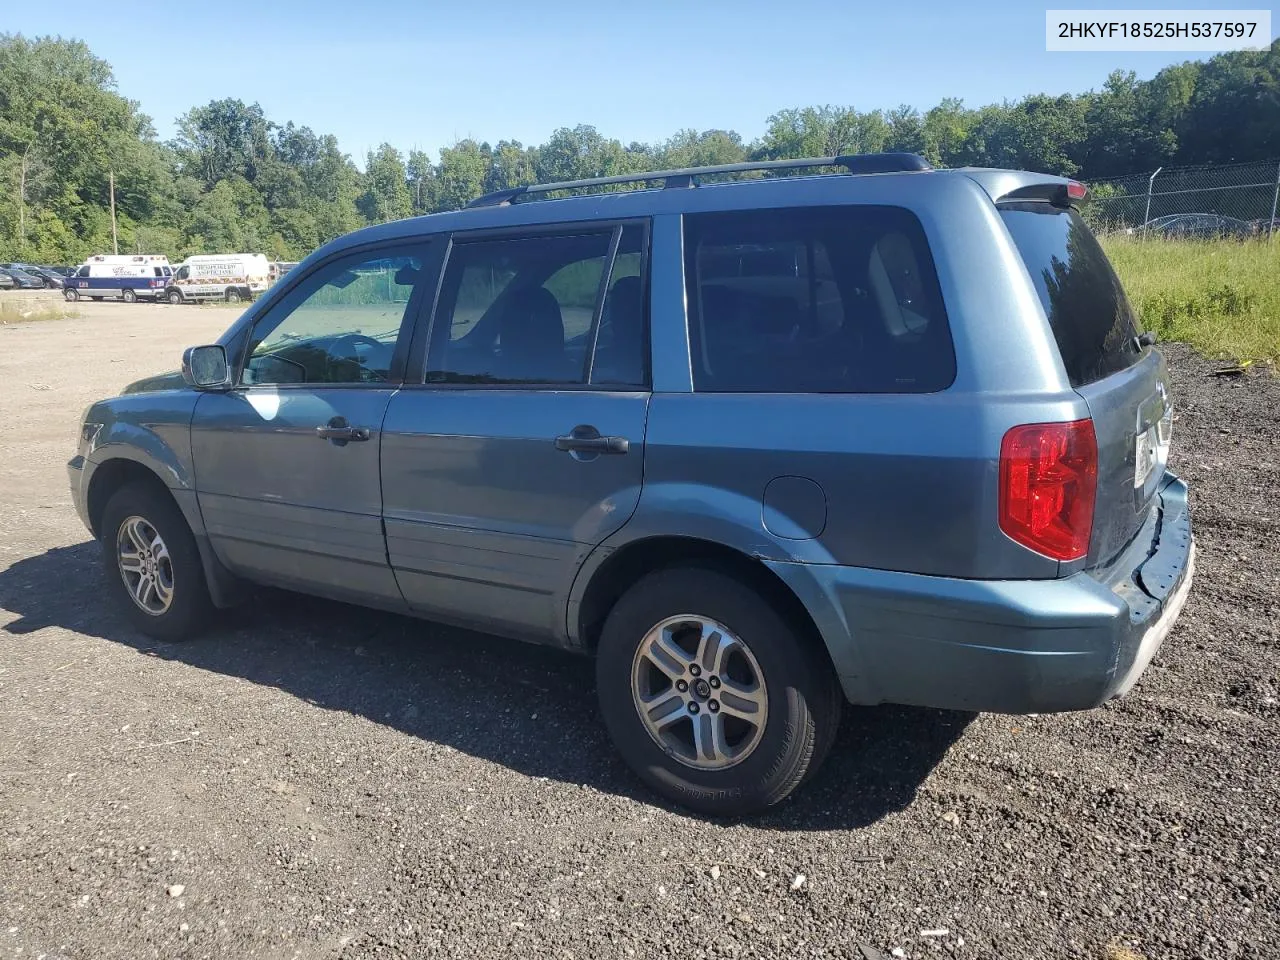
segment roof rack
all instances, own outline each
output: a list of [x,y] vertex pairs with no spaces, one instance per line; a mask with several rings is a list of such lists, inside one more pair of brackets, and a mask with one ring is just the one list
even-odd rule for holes
[[755,161],[614,176],[544,184],[526,185],[488,193],[467,203],[468,208],[508,205],[523,197],[550,192],[627,183],[648,183],[663,181],[664,190],[695,187],[695,178],[710,175],[757,171],[787,170],[826,167],[839,167],[851,174],[873,174],[910,171],[927,171],[933,169],[924,158],[916,154],[899,152],[785,160]]

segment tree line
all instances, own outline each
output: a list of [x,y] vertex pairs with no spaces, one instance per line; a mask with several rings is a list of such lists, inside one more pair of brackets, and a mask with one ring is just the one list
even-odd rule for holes
[[681,130],[660,143],[619,142],[586,125],[559,128],[541,145],[466,139],[440,150],[438,157],[386,143],[368,153],[362,171],[332,136],[267,117],[260,106],[230,98],[195,107],[178,119],[175,139],[163,143],[137,103],[119,95],[110,65],[77,40],[0,33],[0,259],[70,264],[111,248],[110,192],[113,180],[120,251],[178,255],[249,250],[284,260],[298,259],[325,242],[362,225],[461,207],[484,192],[525,184],[743,161],[886,151],[919,152],[935,165],[1024,168],[1097,180],[1166,166],[1280,158],[1280,40],[1265,51],[1234,52],[1170,66],[1144,82],[1131,72],[1114,71],[1100,88],[1076,95],[1031,95],[1020,100],[972,108],[952,97],[923,112],[911,106],[865,111],[839,105],[784,109],[770,116],[764,134],[750,143],[733,130]]

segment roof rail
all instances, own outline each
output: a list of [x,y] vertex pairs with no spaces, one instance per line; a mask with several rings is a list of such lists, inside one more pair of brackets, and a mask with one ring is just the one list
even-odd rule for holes
[[927,171],[933,169],[923,157],[909,153],[880,153],[817,158],[756,161],[660,171],[542,184],[526,185],[488,193],[467,203],[468,208],[507,205],[523,197],[550,192],[627,183],[649,183],[663,180],[664,190],[695,187],[695,178],[710,175],[757,171],[787,170],[826,167],[839,167],[851,174],[872,174],[911,171]]

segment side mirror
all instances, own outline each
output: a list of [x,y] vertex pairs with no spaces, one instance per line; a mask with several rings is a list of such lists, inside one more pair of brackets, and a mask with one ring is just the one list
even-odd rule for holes
[[231,386],[231,375],[225,349],[221,344],[190,347],[184,353],[182,363],[182,373],[184,381],[195,388],[205,390],[225,390]]

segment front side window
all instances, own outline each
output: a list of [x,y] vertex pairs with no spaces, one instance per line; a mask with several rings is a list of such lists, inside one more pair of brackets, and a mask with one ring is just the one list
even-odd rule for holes
[[[596,332],[602,285],[608,283],[603,312],[608,317],[620,316],[625,308],[610,309],[628,269],[637,280],[640,266],[625,259],[624,241],[636,248],[627,254],[638,259],[640,227],[623,229],[614,263],[609,260],[615,229],[585,229],[579,233],[456,241],[446,269],[435,317],[426,373],[427,382],[485,384],[581,384],[587,382],[593,343],[605,334]],[[637,308],[632,326],[643,338],[643,315]],[[634,363],[619,375],[634,377]],[[629,323],[631,315],[616,324]]]
[[954,350],[934,266],[924,232],[914,215],[899,207],[843,206],[744,211],[686,216],[685,220],[687,305],[695,390],[711,392],[838,393],[861,392],[921,393],[946,389],[956,376]]
[[89,266],[85,265],[80,268],[76,275],[77,277],[86,278],[89,276],[90,270]]
[[405,324],[413,321],[408,315],[409,300],[421,281],[426,247],[415,245],[387,249],[371,255],[351,257],[323,266],[299,285],[284,301],[257,322],[241,377],[243,385],[380,383],[389,381],[396,345]]

